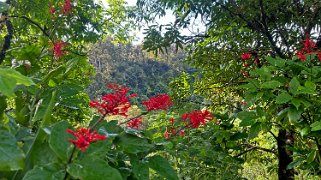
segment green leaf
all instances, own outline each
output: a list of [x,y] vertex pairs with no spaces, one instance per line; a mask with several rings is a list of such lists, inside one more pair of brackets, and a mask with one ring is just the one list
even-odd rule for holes
[[131,157],[130,160],[132,166],[132,170],[137,179],[142,180],[149,180],[149,169],[148,162],[141,161],[136,157]]
[[50,148],[54,151],[59,158],[65,162],[67,162],[71,153],[72,147],[72,145],[68,140],[69,135],[66,132],[67,128],[69,128],[71,127],[69,123],[66,121],[61,121],[53,125],[49,139],[49,144]]
[[270,80],[272,81],[268,81],[261,84],[261,88],[268,89],[274,89],[279,87],[283,85],[283,84],[278,81],[274,80]]
[[295,106],[297,110],[299,109],[301,102],[301,100],[296,98],[292,98],[294,99],[291,99],[291,103]]
[[292,94],[296,95],[298,92],[298,88],[300,87],[300,83],[296,77],[295,77],[290,81],[289,86],[289,90]]
[[123,179],[121,175],[118,170],[109,166],[104,160],[100,159],[94,159],[86,158],[81,161],[75,162],[67,166],[67,172],[74,178],[88,180],[97,180],[101,179],[108,180],[121,180]]
[[310,164],[311,163],[313,162],[316,156],[316,150],[312,150],[307,156],[306,162]]
[[271,65],[282,68],[285,66],[286,60],[279,58],[274,58],[270,56],[267,56],[266,59]]
[[256,121],[257,116],[256,116],[255,112],[251,112],[244,111],[240,112],[237,114],[237,118],[239,118],[241,120],[240,125],[241,127],[245,126],[249,126],[253,125]]
[[251,71],[250,72],[251,75],[256,75],[256,74],[260,76],[262,76],[260,77],[264,80],[270,80],[272,76],[271,72],[270,71],[267,67],[262,67],[262,68]]
[[299,120],[301,116],[301,112],[300,112],[294,107],[290,107],[288,111],[288,115],[289,121],[291,124],[294,124],[298,123],[298,119]]
[[316,131],[321,130],[321,121],[317,121],[315,122],[310,125],[311,129],[311,131]]
[[14,97],[15,96],[14,92],[15,86],[21,84],[27,86],[29,86],[34,85],[33,81],[28,77],[25,76],[21,74],[17,71],[13,69],[4,68],[0,68],[0,93],[2,93],[6,96],[10,97]]
[[310,81],[306,81],[304,85],[305,86],[300,86],[298,89],[301,94],[314,94],[316,89],[316,85],[312,82]]
[[131,134],[122,134],[115,139],[115,143],[125,152],[131,154],[135,154],[141,152],[146,152],[150,150],[153,146],[152,144],[149,144],[148,140],[144,138],[141,138]]
[[292,99],[292,96],[290,95],[285,91],[284,90],[281,94],[276,97],[276,103],[278,104],[282,104],[286,103]]
[[165,178],[169,180],[177,180],[179,179],[176,173],[176,172],[169,163],[166,159],[160,156],[156,155],[149,158],[149,167],[154,170],[159,174]]
[[299,166],[304,163],[305,159],[306,158],[299,158],[293,161],[289,164],[288,163],[287,169],[292,169]]
[[25,157],[23,153],[19,148],[17,144],[16,138],[10,133],[4,129],[0,127],[0,171],[13,171],[22,169],[24,166],[24,159]]
[[248,138],[251,139],[252,139],[258,136],[258,135],[262,129],[262,123],[258,122],[256,123],[252,126],[251,127],[249,131]]
[[0,2],[0,13],[2,13],[8,10],[9,9],[9,5],[4,2]]
[[27,172],[23,179],[24,180],[44,180],[42,179],[51,180],[62,180],[64,177],[64,171],[60,168],[58,164],[55,164],[51,163],[53,164],[49,164],[42,166],[36,166],[31,170]]
[[303,137],[307,136],[310,132],[310,127],[306,127],[304,128],[300,131],[300,135]]

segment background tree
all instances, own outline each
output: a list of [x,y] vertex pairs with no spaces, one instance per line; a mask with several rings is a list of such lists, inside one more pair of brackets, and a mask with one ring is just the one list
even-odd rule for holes
[[[290,58],[294,56],[301,43],[308,34],[316,42],[316,46],[320,48],[321,41],[320,26],[320,12],[321,6],[320,2],[315,0],[295,1],[290,0],[274,1],[253,0],[243,1],[210,1],[194,0],[186,1],[164,0],[147,1],[139,0],[137,4],[139,8],[138,19],[142,20],[151,21],[158,15],[162,16],[166,14],[166,9],[172,10],[176,19],[174,23],[157,26],[150,26],[146,33],[146,38],[144,46],[147,50],[157,52],[171,44],[175,44],[179,47],[186,43],[190,53],[187,59],[191,66],[202,69],[195,78],[191,80],[188,86],[175,89],[182,90],[191,90],[189,95],[198,94],[211,101],[213,111],[230,110],[230,117],[241,109],[239,103],[242,99],[243,93],[238,87],[249,76],[247,70],[264,67],[267,63],[264,56],[268,55],[273,57]],[[290,128],[291,124],[280,125],[281,121],[270,124],[277,132],[270,136],[276,137],[273,143],[277,143],[279,164],[279,179],[293,179],[294,171],[289,165],[292,161],[292,147],[298,132]],[[189,26],[197,19],[205,25],[205,32],[196,32],[188,36],[181,35],[180,30]],[[240,55],[247,51],[253,58],[247,61],[241,60]],[[262,129],[257,126],[252,127],[246,139],[252,139],[250,134],[257,128],[255,137]],[[222,126],[231,134],[226,138],[227,142],[233,134],[231,129]],[[236,124],[232,120],[222,124],[227,126]],[[286,107],[281,107],[276,113],[280,112]],[[242,148],[246,152],[248,147]],[[178,94],[187,94],[180,91]],[[252,147],[253,141],[249,141]]]

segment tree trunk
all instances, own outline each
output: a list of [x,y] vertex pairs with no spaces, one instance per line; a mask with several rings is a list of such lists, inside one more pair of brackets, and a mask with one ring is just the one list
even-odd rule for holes
[[287,150],[286,145],[290,143],[293,143],[294,137],[293,139],[293,134],[290,133],[285,130],[281,129],[280,128],[279,133],[277,138],[278,154],[278,159],[279,163],[278,168],[278,179],[281,180],[294,180],[294,169],[291,169],[287,170],[287,166],[293,161],[293,158],[291,156],[293,151]]

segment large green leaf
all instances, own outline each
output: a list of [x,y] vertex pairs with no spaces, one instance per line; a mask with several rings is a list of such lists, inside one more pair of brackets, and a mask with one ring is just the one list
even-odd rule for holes
[[122,177],[118,170],[115,169],[111,167],[103,160],[99,159],[94,159],[86,158],[79,162],[75,162],[67,166],[67,172],[74,178],[80,179],[83,180],[97,180],[101,179],[108,180],[122,180]]
[[136,153],[149,151],[153,146],[153,145],[149,143],[147,139],[141,138],[131,134],[122,134],[115,139],[115,143],[125,152],[131,154],[136,154]]
[[149,167],[156,171],[159,174],[165,178],[169,180],[177,180],[179,179],[176,173],[176,172],[169,163],[166,159],[160,156],[156,155],[149,158]]
[[34,84],[32,80],[28,77],[25,76],[21,74],[17,71],[13,69],[5,68],[0,68],[0,93],[4,94],[4,95],[9,97],[13,97],[15,96],[14,92],[15,86],[21,84],[26,86],[30,86]]
[[276,103],[278,104],[282,104],[286,103],[292,99],[292,96],[290,95],[285,91],[284,90],[281,94],[276,97]]
[[131,162],[130,160],[132,166],[132,170],[137,179],[142,180],[149,180],[149,169],[148,162],[141,161],[136,157],[132,157],[130,158]]
[[316,131],[321,130],[321,121],[317,121],[315,122],[310,125],[311,129],[311,131]]
[[258,122],[256,123],[252,126],[251,127],[249,131],[248,138],[251,139],[252,139],[258,136],[258,135],[262,129],[262,123]]
[[290,81],[289,85],[289,89],[292,94],[296,95],[298,92],[298,88],[300,87],[300,83],[296,77],[295,77]]
[[19,148],[15,137],[7,131],[1,127],[0,128],[0,171],[10,171],[19,170],[23,168],[25,155],[23,153]]
[[45,180],[43,179],[50,180],[62,180],[64,177],[64,171],[60,168],[58,164],[46,164],[48,165],[40,166],[36,166],[31,170],[27,172],[23,179],[24,180]]
[[298,123],[299,118],[300,120],[301,115],[300,111],[299,111],[294,107],[290,107],[288,111],[288,114],[289,122],[293,124]]
[[261,88],[268,89],[274,89],[279,87],[282,86],[282,82],[281,84],[280,82],[275,80],[270,80],[272,81],[269,81],[262,83]]
[[241,120],[240,124],[241,128],[243,126],[250,126],[254,124],[255,124],[257,117],[255,113],[256,112],[251,112],[243,111],[239,113],[238,112],[237,117]]
[[274,58],[270,56],[266,57],[266,59],[271,65],[282,68],[285,66],[286,60],[279,58]]
[[67,162],[71,153],[72,148],[71,143],[67,140],[69,136],[66,132],[66,128],[70,128],[70,124],[66,121],[60,121],[53,126],[49,139],[49,144],[50,148],[54,151],[59,158],[64,161]]

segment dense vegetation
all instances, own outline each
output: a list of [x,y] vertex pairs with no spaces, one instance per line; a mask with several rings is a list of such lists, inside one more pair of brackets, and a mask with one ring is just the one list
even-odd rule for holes
[[[127,7],[123,0],[107,0],[107,6],[103,6],[101,1],[83,0],[8,0],[0,3],[0,49],[0,178],[7,179],[226,179],[320,179],[321,149],[320,93],[321,83],[321,2],[317,0],[246,0],[242,1],[228,0],[138,0],[136,7]],[[128,44],[131,40],[130,31],[142,23],[152,24],[145,31],[146,36],[141,47]],[[168,24],[153,24],[156,18],[172,11],[176,21]],[[202,23],[205,30],[192,32],[188,35],[182,33],[184,29],[192,29],[194,22]]]

